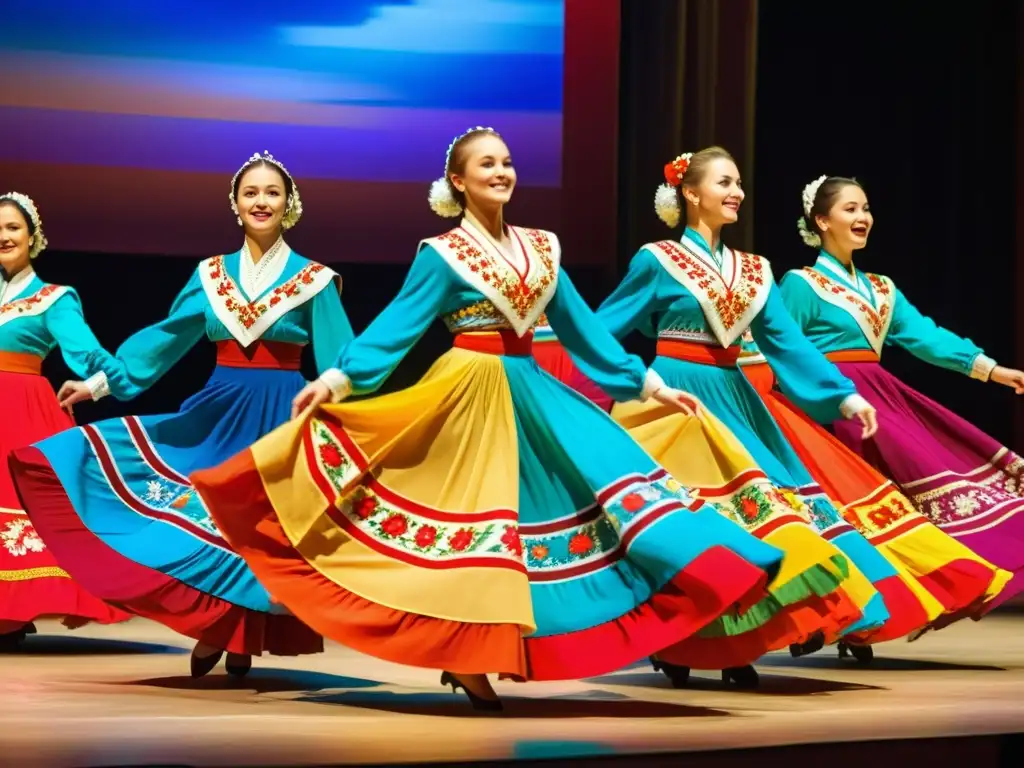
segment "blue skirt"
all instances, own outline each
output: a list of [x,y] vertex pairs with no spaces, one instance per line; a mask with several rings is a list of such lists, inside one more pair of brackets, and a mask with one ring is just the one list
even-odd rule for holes
[[264,651],[289,655],[321,651],[323,641],[276,603],[222,536],[187,478],[191,472],[214,466],[288,420],[293,397],[306,382],[296,370],[218,367],[202,390],[185,402],[177,413],[106,420],[59,433],[13,455],[11,467],[23,504],[44,542],[50,547],[59,563],[91,593],[127,611],[152,618],[201,641],[234,652],[256,654]]

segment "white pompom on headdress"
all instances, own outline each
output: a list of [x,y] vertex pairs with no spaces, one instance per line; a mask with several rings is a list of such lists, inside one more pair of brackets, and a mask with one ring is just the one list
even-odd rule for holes
[[436,180],[431,184],[428,196],[428,201],[431,208],[437,215],[447,218],[453,218],[462,214],[463,207],[454,196],[454,189],[448,176],[452,152],[457,144],[466,137],[474,133],[483,132],[497,134],[493,128],[482,126],[475,126],[465,131],[453,139],[446,150],[444,169],[444,175]]
[[0,202],[7,200],[15,203],[30,218],[34,232],[30,240],[29,255],[31,259],[35,259],[47,246],[48,242],[43,232],[41,217],[33,200],[25,194],[13,191],[0,195]]
[[665,166],[664,171],[666,182],[660,185],[656,191],[654,201],[656,215],[671,228],[675,228],[679,223],[681,216],[681,208],[678,189],[681,185],[694,153],[683,153]]
[[802,192],[802,203],[804,215],[798,219],[798,231],[804,243],[813,248],[820,248],[822,244],[820,236],[810,228],[811,214],[820,186],[826,181],[828,175],[822,175],[805,186]]
[[235,197],[235,186],[240,176],[257,162],[264,161],[273,165],[291,182],[291,193],[288,197],[284,214],[281,225],[283,230],[287,230],[293,227],[301,217],[303,209],[298,187],[293,178],[282,163],[271,155],[268,151],[264,150],[262,154],[254,153],[239,169],[232,178],[229,195],[232,210],[238,218],[238,223],[241,224],[240,216]]

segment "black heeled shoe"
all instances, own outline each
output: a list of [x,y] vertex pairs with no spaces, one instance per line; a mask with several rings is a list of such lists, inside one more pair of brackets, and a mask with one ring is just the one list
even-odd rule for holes
[[498,712],[503,711],[503,704],[500,699],[485,699],[475,694],[471,691],[452,673],[446,671],[441,674],[440,683],[443,687],[450,685],[454,694],[460,687],[469,700],[474,710],[489,712]]
[[243,678],[250,672],[252,664],[252,656],[241,654],[228,653],[225,663],[226,670],[229,675],[238,678]]
[[194,648],[190,658],[191,676],[194,679],[202,678],[216,667],[223,655],[223,650],[218,651],[208,656],[203,657],[197,656]]
[[797,658],[815,653],[821,650],[824,646],[825,642],[825,638],[823,632],[815,632],[808,640],[803,643],[799,643],[791,644],[789,648],[792,657]]
[[662,661],[654,657],[650,657],[650,661],[653,667],[656,672],[662,672],[671,682],[674,688],[680,689],[687,688],[691,670],[689,667],[674,664]]
[[731,683],[741,689],[751,689],[759,687],[759,675],[753,666],[749,665],[746,666],[723,669],[721,673],[723,682],[727,684]]
[[873,648],[870,646],[851,645],[841,641],[838,645],[838,658],[843,659],[851,655],[859,664],[864,665],[870,664],[873,660],[874,656]]

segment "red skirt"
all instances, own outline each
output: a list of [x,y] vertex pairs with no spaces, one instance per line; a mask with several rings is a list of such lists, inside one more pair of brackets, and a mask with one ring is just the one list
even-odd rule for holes
[[44,617],[66,617],[106,624],[127,620],[131,616],[108,605],[84,591],[58,564],[39,536],[22,508],[8,470],[8,457],[14,449],[28,445],[74,426],[73,420],[61,409],[47,380],[32,369],[38,370],[39,360],[33,356],[0,352],[0,389],[3,405],[3,421],[0,427],[0,634],[16,631],[28,623]]

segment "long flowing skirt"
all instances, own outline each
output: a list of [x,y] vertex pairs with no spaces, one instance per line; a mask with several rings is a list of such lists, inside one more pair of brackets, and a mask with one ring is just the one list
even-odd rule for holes
[[[773,387],[774,375],[766,364],[743,367],[744,373],[761,395],[766,405],[814,478],[825,490],[829,497],[840,504],[844,518],[866,537],[897,569],[914,591],[922,606],[922,624],[935,622],[938,617],[980,615],[986,605],[1002,591],[1012,574],[997,568],[942,531],[916,510],[910,501],[894,485],[796,407]],[[872,640],[891,639],[885,627]]]
[[[848,560],[836,547],[819,535],[810,519],[807,507],[792,493],[787,495],[773,485],[732,433],[704,406],[693,417],[659,403],[633,403],[615,406],[615,418],[647,452],[681,482],[692,488],[697,496],[760,539],[786,552],[783,567],[764,600],[741,617],[723,616],[696,636],[658,654],[663,660],[695,668],[712,669],[747,665],[770,651],[806,641],[817,631],[831,640],[862,617],[856,603],[839,587],[849,576]],[[547,342],[534,344],[534,357],[546,371],[602,404],[612,405],[578,370],[559,343]]]
[[40,375],[28,372],[18,373],[4,370],[13,362],[11,353],[0,353],[0,391],[3,401],[3,414],[0,426],[0,634],[16,631],[34,620],[45,617],[65,617],[75,620],[109,624],[129,619],[129,615],[110,606],[87,592],[57,562],[53,553],[41,539],[18,499],[7,465],[7,458],[12,451],[74,426],[72,420],[59,406],[49,382]]
[[467,674],[495,672],[518,679],[571,679],[613,671],[691,635],[721,616],[754,606],[779,568],[783,553],[749,535],[690,494],[593,404],[542,372],[519,342],[503,334],[493,355],[486,334],[466,334],[415,385],[398,393],[318,408],[285,425],[218,467],[191,476],[222,532],[276,597],[321,634],[365,653],[395,662]]
[[914,505],[943,531],[961,542],[974,552],[1015,576],[988,605],[989,609],[1024,591],[1024,459],[952,412],[901,382],[876,362],[837,362],[838,367],[877,409],[880,429],[870,442],[863,441],[858,431],[842,421],[833,425],[835,434],[843,443],[897,483]]
[[197,640],[235,653],[293,655],[322,651],[322,639],[275,602],[214,524],[188,479],[188,473],[212,465],[247,446],[288,418],[291,400],[305,382],[297,371],[217,366],[205,387],[173,414],[112,419],[65,431],[12,454],[11,470],[29,517],[59,563],[92,593],[125,611],[150,618]]

